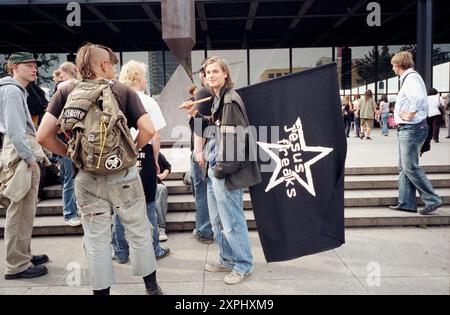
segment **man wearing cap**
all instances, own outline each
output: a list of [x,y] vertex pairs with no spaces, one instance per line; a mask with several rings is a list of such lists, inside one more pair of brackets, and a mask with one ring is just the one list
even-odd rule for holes
[[7,70],[11,76],[0,79],[0,131],[4,136],[3,148],[1,156],[0,175],[0,198],[2,206],[7,207],[4,237],[6,250],[6,262],[5,279],[32,278],[39,277],[47,274],[47,268],[41,264],[48,262],[48,257],[44,255],[32,256],[30,250],[31,237],[36,209],[40,172],[38,162],[42,162],[46,157],[41,147],[35,140],[36,131],[31,118],[26,101],[27,97],[26,87],[30,82],[34,82],[37,77],[37,68],[41,63],[34,59],[32,53],[20,52],[11,54],[7,64]]

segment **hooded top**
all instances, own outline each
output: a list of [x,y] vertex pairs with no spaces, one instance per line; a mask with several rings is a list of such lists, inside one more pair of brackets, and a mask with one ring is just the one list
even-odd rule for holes
[[11,77],[6,77],[0,80],[0,132],[10,139],[19,156],[29,165],[36,161],[26,135],[35,135],[36,133],[26,101],[28,94],[25,89],[17,80]]

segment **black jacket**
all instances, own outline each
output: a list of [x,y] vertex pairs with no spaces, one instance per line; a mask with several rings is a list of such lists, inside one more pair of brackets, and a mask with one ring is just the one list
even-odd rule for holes
[[249,130],[249,123],[243,101],[234,89],[227,89],[221,93],[220,105],[217,110],[212,112],[210,123],[218,126],[219,133],[217,146],[218,154],[214,171],[214,176],[219,179],[224,178],[226,187],[232,189],[244,188],[258,184],[261,180],[261,176],[259,171],[259,167],[257,163],[256,154],[257,149],[255,137]]
[[42,115],[44,114],[48,104],[48,101],[45,96],[45,93],[36,83],[32,82],[26,87],[28,94],[27,102],[29,111],[32,116]]

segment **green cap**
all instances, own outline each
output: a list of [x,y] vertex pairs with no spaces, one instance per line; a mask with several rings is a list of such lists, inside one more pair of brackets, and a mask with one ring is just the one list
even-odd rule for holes
[[8,60],[10,64],[17,64],[31,62],[36,62],[36,63],[38,67],[42,65],[42,62],[39,61],[34,58],[33,54],[32,54],[28,52],[17,52],[11,54]]

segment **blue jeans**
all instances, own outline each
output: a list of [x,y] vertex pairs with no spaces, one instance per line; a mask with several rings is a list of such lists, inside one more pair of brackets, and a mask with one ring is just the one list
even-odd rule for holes
[[345,133],[346,137],[349,137],[349,135],[351,127],[351,122],[352,122],[351,118],[344,118],[344,123]]
[[360,137],[360,119],[359,117],[355,117],[354,120],[355,132],[357,137]]
[[218,179],[214,177],[213,170],[209,167],[207,183],[209,212],[213,228],[215,240],[219,249],[219,262],[223,265],[243,275],[251,273],[253,269],[253,259],[247,225],[243,209],[243,189],[235,189],[231,190],[225,187],[225,179]]
[[155,203],[157,215],[157,221],[158,227],[165,230],[166,226],[166,220],[168,204],[168,191],[166,186],[158,183],[157,186],[156,196],[155,199]]
[[419,155],[421,147],[427,137],[428,131],[426,120],[421,123],[413,125],[404,125],[398,127],[399,155],[399,167],[400,171],[399,178],[399,206],[404,209],[417,210],[416,199],[416,189],[418,190],[421,198],[426,206],[434,206],[442,203],[441,198],[435,194],[431,183],[426,176],[423,170],[419,165]]
[[200,167],[196,161],[193,161],[191,165],[191,175],[192,189],[194,194],[196,207],[196,222],[195,231],[201,238],[208,239],[213,239],[213,233],[210,219],[209,215],[207,197],[207,182],[203,175]]
[[448,136],[446,137],[450,137],[450,113],[447,113],[447,115],[448,121],[447,119],[448,127],[447,125],[448,129]]
[[[128,261],[129,253],[129,248],[128,243],[125,237],[125,231],[123,226],[121,223],[118,215],[114,213],[113,219],[112,240],[111,245],[112,243],[113,254],[119,261],[124,262]],[[157,220],[155,202],[147,203],[147,216],[151,224],[152,235],[154,252],[157,258],[163,255],[164,251],[161,247],[159,243],[159,235],[157,227]]]
[[382,113],[381,115],[382,131],[382,135],[388,135],[388,125],[387,120],[388,122],[389,113]]
[[78,216],[77,211],[76,200],[74,190],[74,180],[72,164],[71,160],[63,157],[59,157],[58,160],[60,167],[60,176],[63,189],[63,210],[64,220],[69,220],[73,218]]

